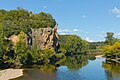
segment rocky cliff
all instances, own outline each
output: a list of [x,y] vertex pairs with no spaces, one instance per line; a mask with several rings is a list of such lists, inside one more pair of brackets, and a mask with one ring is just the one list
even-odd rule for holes
[[53,28],[47,27],[49,28],[43,28],[35,29],[31,29],[32,42],[32,46],[36,45],[39,49],[53,48],[56,52],[57,52],[59,44],[58,43],[58,32],[57,34],[58,25],[54,25],[56,26]]
[[[47,27],[47,28],[32,29],[28,32],[28,38],[26,42],[29,46],[31,49],[33,46],[37,46],[37,48],[42,50],[47,48],[51,48],[55,50],[57,53],[58,51],[59,46],[58,41],[58,32],[57,34],[58,25],[56,24],[54,28]],[[13,35],[8,39],[12,41],[14,45],[18,44],[16,43],[19,42],[19,39],[17,35]]]

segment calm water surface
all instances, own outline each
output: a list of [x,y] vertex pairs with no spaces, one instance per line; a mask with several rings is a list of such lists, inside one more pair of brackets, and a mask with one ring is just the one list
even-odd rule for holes
[[[120,67],[119,65],[113,66],[115,65],[107,64],[106,64],[102,62],[106,60],[103,58],[98,58],[95,60],[88,60],[88,64],[85,66],[78,69],[71,69],[66,66],[62,66],[58,67],[56,71],[54,72],[42,72],[38,70],[29,69],[24,71],[24,75],[23,76],[16,79],[12,79],[15,80],[120,80]],[[70,64],[73,66],[76,64]]]

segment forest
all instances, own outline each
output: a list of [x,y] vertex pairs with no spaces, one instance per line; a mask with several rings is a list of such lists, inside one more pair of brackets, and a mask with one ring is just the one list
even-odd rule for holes
[[[8,11],[4,10],[0,10],[0,66],[1,64],[0,68],[10,68],[10,67],[14,68],[27,67],[31,67],[38,68],[42,67],[46,65],[51,65],[56,66],[66,59],[66,56],[70,55],[79,54],[87,54],[89,47],[89,43],[78,36],[74,35],[59,35],[59,39],[58,41],[60,45],[59,49],[57,54],[54,49],[44,49],[44,50],[37,48],[38,47],[34,45],[30,50],[29,47],[26,43],[25,40],[27,36],[28,38],[28,33],[32,27],[32,29],[46,28],[49,27],[53,28],[55,26],[56,22],[54,18],[53,18],[51,14],[45,13],[43,12],[36,14],[33,13],[21,8],[17,8],[16,10],[12,10]],[[15,44],[8,38],[13,35],[17,35],[19,39],[19,41]]]

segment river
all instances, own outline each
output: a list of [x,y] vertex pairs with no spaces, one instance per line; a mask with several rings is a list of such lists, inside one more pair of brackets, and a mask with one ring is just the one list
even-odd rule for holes
[[[97,58],[94,60],[89,60],[85,61],[85,60],[81,62],[77,62],[73,59],[72,58],[73,63],[69,63],[68,61],[72,61],[70,60],[66,60],[68,62],[67,65],[66,64],[66,63],[63,65],[57,68],[57,70],[53,72],[42,72],[36,69],[28,69],[24,70],[24,75],[21,77],[14,79],[12,80],[120,80],[120,65],[114,65],[110,63],[108,64],[109,63],[104,63],[105,59],[106,58]],[[82,65],[79,65],[80,64]]]

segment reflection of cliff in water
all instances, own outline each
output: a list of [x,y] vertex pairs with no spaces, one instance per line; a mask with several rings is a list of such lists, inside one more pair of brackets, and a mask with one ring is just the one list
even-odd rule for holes
[[106,73],[107,80],[120,80],[120,64],[111,62],[104,62],[103,61],[102,66],[105,70],[105,75]]
[[75,55],[71,56],[68,56],[64,62],[60,64],[63,66],[67,66],[69,69],[73,70],[76,70],[88,64],[88,58],[90,58],[86,55]]

